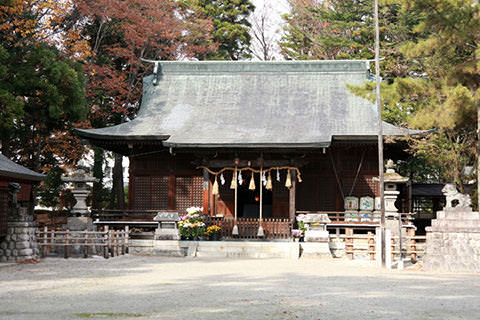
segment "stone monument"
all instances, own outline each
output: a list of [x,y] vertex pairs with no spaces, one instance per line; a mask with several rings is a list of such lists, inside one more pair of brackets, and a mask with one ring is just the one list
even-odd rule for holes
[[432,226],[426,228],[427,234],[426,249],[424,261],[424,270],[431,270],[457,272],[480,272],[480,219],[479,212],[473,212],[471,206],[471,201],[469,196],[458,192],[455,184],[447,184],[442,190],[446,198],[446,205],[442,211],[437,212],[437,217],[432,222]]
[[71,182],[74,188],[72,192],[77,202],[71,211],[72,217],[67,218],[67,224],[65,227],[71,230],[89,230],[93,229],[93,225],[91,217],[88,217],[90,211],[89,210],[86,203],[86,199],[90,192],[87,187],[88,187],[87,183],[97,182],[98,180],[85,172],[85,171],[81,169],[69,176],[62,176],[62,181],[67,182]]
[[302,256],[309,257],[331,257],[329,245],[329,233],[326,228],[327,224],[331,222],[327,214],[304,214],[297,216],[297,220],[303,222],[306,228],[304,237],[305,241],[301,245],[303,251]]

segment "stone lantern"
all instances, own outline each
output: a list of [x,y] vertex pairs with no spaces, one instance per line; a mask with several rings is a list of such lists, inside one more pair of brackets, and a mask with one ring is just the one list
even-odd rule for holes
[[70,182],[73,184],[74,188],[72,192],[75,198],[76,202],[75,206],[72,208],[71,213],[73,217],[69,217],[68,220],[67,227],[71,230],[83,230],[90,227],[92,225],[91,218],[87,217],[89,213],[89,210],[86,203],[86,199],[90,192],[87,188],[87,183],[97,182],[98,180],[85,172],[85,171],[81,169],[69,176],[62,176],[62,181],[66,182]]
[[400,193],[398,190],[398,185],[407,183],[410,179],[402,176],[394,171],[395,166],[393,160],[388,160],[386,166],[386,171],[384,175],[384,184],[385,188],[384,192],[385,206],[385,215],[387,219],[395,219],[399,216],[398,210],[395,205],[395,203]]

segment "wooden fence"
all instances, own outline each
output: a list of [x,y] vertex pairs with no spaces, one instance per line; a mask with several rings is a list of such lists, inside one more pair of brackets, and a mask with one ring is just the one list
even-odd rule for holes
[[[372,212],[362,211],[358,211],[354,213],[341,211],[297,211],[296,214],[325,214],[328,216],[332,223],[358,224],[369,224],[380,225],[380,215],[375,216]],[[402,221],[403,225],[411,224],[412,219],[413,221],[412,213],[401,213]]]
[[[355,255],[363,255],[368,256],[371,261],[377,259],[375,246],[376,240],[375,234],[373,232],[369,232],[366,234],[354,234],[353,229],[346,229],[346,233],[337,237],[343,239],[345,244],[345,252],[348,258],[354,259]],[[412,262],[416,262],[424,257],[425,251],[426,236],[417,236],[413,233],[411,233],[405,237],[402,237],[402,250],[400,253],[400,239],[398,236],[391,238],[391,262],[396,261],[400,259],[400,254],[401,252],[404,258],[409,257]]]
[[261,221],[265,236],[260,238],[257,236],[260,223],[260,219],[256,218],[238,218],[237,223],[239,234],[238,236],[233,236],[232,233],[233,227],[235,223],[233,219],[227,219],[220,217],[204,216],[204,223],[208,226],[216,225],[222,228],[222,238],[227,239],[267,239],[271,240],[276,239],[291,239],[291,230],[293,225],[293,221],[289,219],[282,219],[266,218]]
[[[68,258],[72,255],[72,251],[81,252],[85,258],[92,254],[97,254],[100,252],[107,260],[110,256],[112,257],[128,253],[129,239],[129,229],[128,225],[124,230],[110,230],[106,225],[103,231],[72,231],[68,229],[59,231],[50,229],[45,227],[37,232],[38,243],[42,250],[43,258],[49,253],[54,252],[63,251],[64,258]],[[58,247],[62,250],[57,250]]]

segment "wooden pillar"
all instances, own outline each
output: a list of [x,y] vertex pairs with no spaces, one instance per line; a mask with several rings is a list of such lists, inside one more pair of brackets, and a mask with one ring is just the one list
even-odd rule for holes
[[375,244],[374,235],[373,233],[369,231],[368,234],[368,240],[369,246],[368,251],[369,249],[369,254],[370,260],[375,260]]
[[[132,161],[130,157],[129,160],[129,174],[128,181],[129,179],[128,186],[128,202],[127,206],[128,210],[134,210],[133,203],[133,198],[134,200],[133,193],[134,195],[133,184],[133,176],[132,171],[133,173],[132,165]],[[101,209],[103,208],[98,208]]]
[[171,210],[175,210],[175,177],[172,173],[169,177],[169,202],[168,209]]
[[415,263],[417,261],[416,246],[415,233],[415,229],[413,228],[409,228],[408,231],[408,236],[410,239],[410,244],[411,258],[411,262]]
[[204,214],[208,214],[209,210],[209,172],[205,169],[203,169],[203,210]]
[[346,228],[345,231],[346,238],[345,239],[345,248],[347,257],[352,260],[354,259],[354,255],[353,251],[354,249],[354,245],[353,240],[354,242],[353,236],[354,232],[353,228]]
[[292,185],[289,191],[289,217],[292,221],[295,217],[296,209],[296,202],[295,204],[296,196],[296,172],[295,170],[291,170]]

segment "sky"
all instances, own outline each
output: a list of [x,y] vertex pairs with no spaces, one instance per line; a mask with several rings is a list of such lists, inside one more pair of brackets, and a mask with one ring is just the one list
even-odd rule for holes
[[[278,31],[281,30],[283,21],[281,17],[284,14],[289,12],[289,6],[287,0],[251,0],[256,7],[254,14],[260,14],[262,10],[267,10],[268,14],[268,22],[269,26],[267,30],[268,35],[273,38],[275,42],[279,40],[281,36]],[[274,52],[275,60],[283,60],[278,45],[275,45]]]

